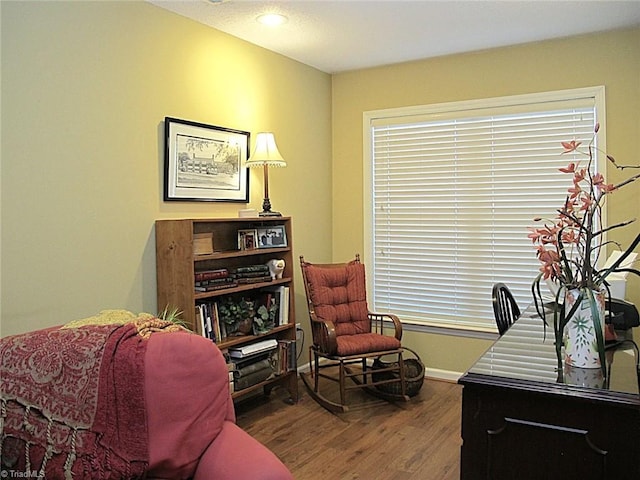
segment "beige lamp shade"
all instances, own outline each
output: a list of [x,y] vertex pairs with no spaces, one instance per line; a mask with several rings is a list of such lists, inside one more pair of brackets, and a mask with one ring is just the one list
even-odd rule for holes
[[247,167],[263,167],[264,183],[264,190],[263,211],[259,213],[259,216],[282,216],[279,212],[272,211],[269,196],[269,181],[268,172],[269,166],[274,167],[285,167],[286,163],[278,150],[273,133],[267,132],[259,132],[256,137],[255,146],[253,151],[246,163]]
[[246,163],[247,167],[257,167],[265,165],[273,167],[285,167],[286,163],[278,150],[273,133],[269,132],[261,132],[257,134],[254,149]]

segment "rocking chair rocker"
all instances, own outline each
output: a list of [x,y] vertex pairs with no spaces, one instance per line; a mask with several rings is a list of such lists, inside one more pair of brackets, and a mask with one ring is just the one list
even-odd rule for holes
[[[300,375],[311,397],[330,412],[339,413],[347,411],[346,398],[347,390],[362,388],[369,393],[389,401],[408,401],[410,397],[406,393],[405,372],[401,347],[402,326],[397,316],[369,312],[366,299],[365,269],[357,254],[355,259],[347,263],[331,264],[314,264],[307,262],[300,255],[300,260],[309,312],[313,344],[309,348],[310,373],[301,372]],[[320,392],[321,378],[339,383],[339,402],[331,400]],[[373,361],[383,356],[392,358],[392,362],[385,362],[383,368],[373,368]],[[386,335],[383,331],[384,320],[393,324],[394,336]],[[382,384],[392,384],[394,393],[385,392],[388,388],[378,389]],[[326,373],[331,368],[335,374]]]

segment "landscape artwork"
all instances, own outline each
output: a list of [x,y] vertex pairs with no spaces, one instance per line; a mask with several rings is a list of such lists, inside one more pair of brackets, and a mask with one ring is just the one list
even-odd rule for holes
[[248,157],[249,132],[240,131],[182,120],[167,118],[165,122],[166,145],[165,160],[165,200],[248,202],[248,173],[245,163]]

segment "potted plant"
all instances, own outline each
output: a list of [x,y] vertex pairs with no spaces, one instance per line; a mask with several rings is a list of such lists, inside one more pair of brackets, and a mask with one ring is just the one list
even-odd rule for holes
[[[605,304],[610,295],[607,277],[613,272],[629,272],[640,276],[639,269],[623,266],[628,256],[640,244],[640,233],[625,250],[616,242],[604,240],[606,232],[631,225],[635,219],[605,227],[601,222],[601,213],[607,197],[626,185],[640,178],[640,174],[636,174],[618,184],[606,184],[601,173],[591,174],[591,167],[594,160],[594,136],[585,150],[580,150],[581,141],[562,142],[564,153],[575,152],[585,157],[585,162],[572,162],[560,171],[573,177],[564,205],[559,209],[556,219],[534,219],[545,224],[541,227],[531,227],[529,236],[536,247],[536,254],[542,265],[539,273],[532,285],[532,292],[535,305],[544,322],[546,332],[547,314],[544,310],[540,285],[543,280],[556,283],[555,304],[560,307],[553,309],[555,344],[559,370],[562,371],[562,345],[565,347],[565,364],[580,368],[601,368],[605,376],[604,339]],[[606,246],[619,248],[623,254],[608,268],[598,269],[597,263],[602,257]],[[607,160],[620,170],[640,167],[619,165],[612,156],[606,155]],[[596,135],[599,129],[598,123],[595,128]]]
[[175,307],[171,308],[167,305],[157,316],[158,319],[176,324],[185,328],[188,328],[185,322],[181,316],[183,312]]
[[246,335],[251,334],[254,314],[254,305],[252,301],[240,296],[225,296],[220,301],[218,305],[218,313],[220,320],[225,323],[228,335]]
[[278,313],[278,305],[272,302],[268,307],[265,305],[260,305],[256,312],[254,319],[254,334],[258,335],[266,333],[275,327],[276,316]]

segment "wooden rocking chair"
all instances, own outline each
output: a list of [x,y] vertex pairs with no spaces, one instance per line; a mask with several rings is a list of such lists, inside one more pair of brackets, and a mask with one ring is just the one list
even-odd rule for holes
[[[357,254],[355,260],[338,264],[314,264],[307,262],[300,255],[300,260],[309,312],[313,344],[309,348],[310,373],[300,372],[301,377],[312,398],[329,411],[336,413],[347,411],[346,390],[361,388],[372,394],[390,401],[409,400],[406,390],[401,342],[402,326],[397,316],[369,312],[366,299],[365,269]],[[339,383],[339,404],[320,393],[321,377]],[[383,330],[384,320],[393,325],[394,335],[384,335]],[[382,356],[389,357],[393,360],[374,367],[373,361]],[[326,373],[328,369],[333,369],[334,374]]]

